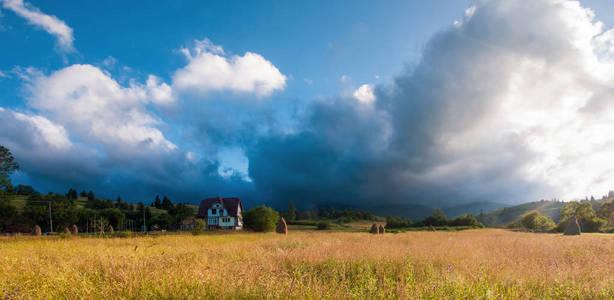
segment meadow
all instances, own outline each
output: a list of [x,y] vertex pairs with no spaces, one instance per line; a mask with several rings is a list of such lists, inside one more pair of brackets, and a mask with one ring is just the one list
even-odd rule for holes
[[62,237],[0,237],[0,297],[19,299],[113,299],[117,298],[242,299],[282,298],[287,299],[425,299],[458,298],[482,299],[535,298],[614,298],[614,237],[603,234],[585,234],[577,236],[515,232],[497,229],[485,229],[448,232],[412,232],[378,235],[365,233],[324,231],[292,231],[286,236],[270,233],[248,233],[150,236],[126,238]]

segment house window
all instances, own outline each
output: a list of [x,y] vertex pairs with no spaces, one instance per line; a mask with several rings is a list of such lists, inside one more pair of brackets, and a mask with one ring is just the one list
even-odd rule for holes
[[223,220],[222,221],[227,223],[228,222],[232,221],[231,220],[230,218],[226,217],[221,219]]
[[216,209],[212,209],[212,214],[216,214],[217,209],[216,211]]

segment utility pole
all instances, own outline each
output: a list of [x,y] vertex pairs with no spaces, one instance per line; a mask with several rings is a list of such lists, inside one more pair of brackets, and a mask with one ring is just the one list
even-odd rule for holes
[[49,210],[50,226],[50,232],[53,232],[52,216],[51,207],[51,203],[50,201],[48,202],[49,206]]

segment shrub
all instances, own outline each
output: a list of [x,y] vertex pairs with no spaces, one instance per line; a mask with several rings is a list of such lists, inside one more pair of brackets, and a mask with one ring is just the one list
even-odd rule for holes
[[552,230],[556,226],[552,219],[548,216],[542,214],[538,211],[534,210],[524,215],[519,222],[522,227],[529,230],[533,230],[541,232],[546,232]]
[[325,221],[321,221],[317,223],[317,229],[320,230],[329,230],[331,227],[330,223]]
[[191,232],[192,232],[193,235],[198,235],[202,233],[205,226],[205,224],[204,220],[201,219],[197,219],[194,223],[194,227]]
[[259,206],[246,211],[245,212],[243,218],[245,228],[251,230],[258,232],[266,232],[274,230],[278,221],[280,217],[278,212],[269,207],[263,206]]

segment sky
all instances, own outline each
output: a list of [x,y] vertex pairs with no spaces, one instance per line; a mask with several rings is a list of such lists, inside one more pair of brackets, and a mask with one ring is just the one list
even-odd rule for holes
[[93,190],[98,197],[148,203],[161,194],[179,202],[198,203],[201,198],[216,196],[239,196],[247,206],[265,204],[284,209],[291,199],[301,208],[329,205],[363,207],[391,207],[408,204],[442,207],[485,201],[511,204],[553,198],[570,200],[592,195],[599,197],[614,187],[614,165],[607,164],[614,152],[614,29],[614,3],[610,1],[522,0],[358,1],[159,1],[152,3],[105,1],[40,1],[0,0],[0,144],[11,149],[22,169],[12,177],[14,182],[32,185],[39,191]]

